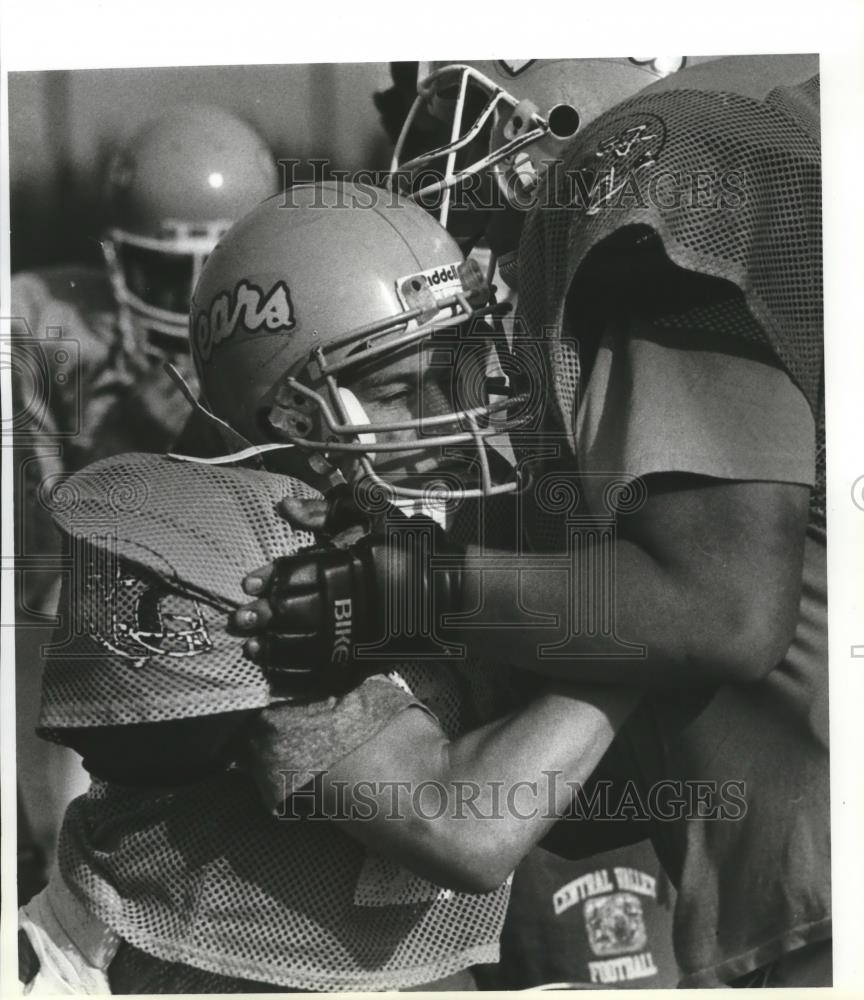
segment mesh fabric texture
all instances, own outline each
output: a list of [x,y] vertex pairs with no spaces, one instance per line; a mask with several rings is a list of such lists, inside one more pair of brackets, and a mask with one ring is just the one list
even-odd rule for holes
[[62,484],[53,498],[54,520],[65,533],[111,551],[189,593],[196,593],[215,604],[229,608],[247,601],[240,584],[245,573],[280,554],[290,554],[315,541],[311,533],[294,531],[278,514],[276,506],[283,497],[316,497],[321,495],[300,480],[263,471],[213,466],[176,460],[166,456],[130,453],[95,463]]
[[[59,846],[60,871],[74,895],[130,945],[118,958],[117,983],[141,980],[162,992],[229,992],[264,984],[298,990],[396,989],[428,983],[475,964],[493,962],[509,896],[509,884],[481,896],[445,890],[362,848],[327,819],[277,818],[264,806],[251,777],[235,765],[181,788],[133,788],[98,780],[67,811]],[[246,600],[238,584],[245,572],[313,540],[291,530],[274,509],[283,495],[316,495],[301,483],[268,473],[181,463],[159,456],[130,455],[95,465],[68,481],[72,488],[54,499],[57,523],[79,545],[70,596],[76,626],[48,662],[42,726],[61,740],[63,727],[154,721],[271,704],[270,691],[256,667],[241,656],[240,641],[224,632],[225,610]],[[448,736],[456,736],[524,702],[525,693],[496,665],[405,664],[393,678],[369,677],[362,686],[400,685],[435,714]],[[461,538],[483,530],[479,505],[466,505],[458,516]]]
[[546,338],[555,416],[567,435],[572,433],[581,366],[597,331],[584,321],[572,332],[580,342],[560,339],[566,309],[589,317],[600,295],[621,295],[628,273],[628,253],[650,232],[674,266],[730,282],[740,290],[752,319],[729,325],[728,334],[765,342],[809,401],[817,426],[817,483],[812,492],[811,520],[825,527],[823,333],[822,312],[821,177],[818,76],[801,77],[808,63],[761,58],[720,60],[661,81],[592,122],[570,149],[563,167],[540,194],[540,205],[527,217],[519,251],[520,310],[531,336]]
[[70,610],[46,655],[40,723],[41,734],[57,740],[64,727],[152,722],[267,706],[272,698],[262,671],[242,655],[241,642],[226,633],[226,612],[248,600],[239,586],[244,575],[281,554],[289,554],[315,541],[311,533],[294,531],[275,511],[283,496],[318,496],[300,480],[252,470],[225,469],[175,461],[164,456],[133,453],[97,462],[60,484],[49,498],[57,525],[72,542],[73,571],[65,575],[61,607]]
[[[238,770],[229,770],[181,789],[137,790],[94,780],[88,793],[69,806],[58,853],[62,875],[77,897],[129,943],[164,962],[180,963],[165,986],[176,991],[198,978],[195,970],[305,990],[396,989],[423,984],[476,964],[494,962],[509,895],[509,882],[490,894],[474,895],[443,889],[362,848],[326,819],[274,817],[265,809],[250,778]],[[394,682],[406,685],[438,718],[450,737],[478,725],[518,704],[518,696],[497,667],[416,664],[403,666]],[[206,976],[198,989],[213,989]],[[302,795],[295,808],[303,813]]]

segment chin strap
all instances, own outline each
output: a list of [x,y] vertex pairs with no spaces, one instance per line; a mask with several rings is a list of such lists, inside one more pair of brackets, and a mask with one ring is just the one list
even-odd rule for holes
[[225,422],[210,411],[197,399],[179,370],[171,362],[165,362],[163,368],[178,388],[193,410],[217,431],[226,447],[234,450],[223,455],[209,458],[169,453],[169,457],[183,461],[209,465],[222,465],[257,459],[261,465],[260,455],[267,452],[294,448],[292,443],[271,443],[254,445]]
[[182,461],[215,466],[226,465],[246,461],[260,457],[263,453],[293,448],[292,444],[271,443],[262,445],[253,445],[235,452],[208,458],[186,455],[170,452],[167,457]]
[[[226,447],[237,449],[222,455],[208,458],[169,452],[168,457],[181,461],[214,466],[219,466],[254,460],[263,468],[262,454],[295,448],[291,442],[277,442],[254,445],[208,409],[198,400],[183,376],[173,364],[166,361],[162,366],[193,410],[218,431]],[[446,505],[437,502],[433,499],[396,497],[391,502],[409,517],[419,515],[428,517],[441,527],[446,527]],[[351,419],[360,424],[368,424],[369,420],[359,400],[348,389],[340,388],[340,393]],[[327,469],[314,470],[320,475],[327,475],[329,486],[345,481],[341,472],[328,464]],[[360,442],[375,443],[375,434],[358,434]]]

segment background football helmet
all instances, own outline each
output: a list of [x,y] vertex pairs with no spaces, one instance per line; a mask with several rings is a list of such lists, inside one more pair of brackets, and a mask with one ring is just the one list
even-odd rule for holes
[[[526,209],[530,205],[539,180],[549,163],[560,159],[562,149],[594,118],[657,80],[685,66],[686,57],[637,57],[565,60],[502,60],[474,62],[418,64],[418,94],[396,143],[391,163],[394,184],[403,183],[424,206],[437,196],[440,222],[447,225],[452,201],[462,207],[482,182],[475,179],[490,171],[496,178],[505,203]],[[431,116],[446,124],[450,137],[442,144],[406,159],[404,150],[417,148],[417,122]]]
[[111,224],[101,241],[125,333],[137,342],[128,346],[162,358],[188,352],[187,331],[190,295],[208,254],[234,221],[279,189],[277,169],[270,149],[252,127],[218,106],[190,105],[146,125],[112,158],[107,181],[107,209]]
[[[486,311],[489,292],[478,264],[465,260],[452,237],[432,217],[409,200],[379,189],[332,182],[295,187],[262,203],[237,224],[210,255],[193,296],[190,326],[193,359],[209,412],[262,453],[293,445],[297,451],[284,457],[292,463],[299,454],[318,475],[348,462],[399,497],[428,497],[428,490],[384,482],[374,468],[374,455],[469,446],[477,483],[454,485],[451,495],[476,496],[511,491],[516,483],[493,483],[487,451],[491,439],[521,421],[505,414],[512,402],[489,363],[491,328],[473,322]],[[436,410],[394,423],[371,422],[347,382],[358,372],[383,367],[413,351],[421,380],[431,368],[445,373],[453,390]],[[310,470],[283,463],[281,470],[304,476]],[[493,382],[498,402],[490,399]]]

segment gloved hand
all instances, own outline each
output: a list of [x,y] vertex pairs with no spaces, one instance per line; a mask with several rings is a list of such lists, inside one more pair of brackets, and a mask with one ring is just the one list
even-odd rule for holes
[[[256,599],[236,611],[232,617],[234,628],[250,637],[244,646],[247,655],[265,668],[272,683],[294,689],[331,693],[346,689],[362,677],[381,669],[382,662],[390,658],[406,659],[427,655],[441,655],[441,643],[434,635],[436,617],[461,608],[463,550],[447,541],[441,528],[428,517],[407,517],[394,507],[374,516],[357,508],[348,487],[338,487],[323,501],[286,501],[281,512],[296,526],[310,528],[339,542],[323,544],[275,561],[250,573],[243,581],[243,590]],[[433,571],[433,557],[447,556],[446,565]]]

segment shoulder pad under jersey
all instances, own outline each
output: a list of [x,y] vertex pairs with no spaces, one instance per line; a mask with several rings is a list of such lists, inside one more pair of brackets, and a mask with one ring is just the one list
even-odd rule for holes
[[181,461],[162,455],[130,453],[98,461],[56,486],[47,499],[57,526],[75,542],[86,543],[151,572],[171,586],[229,609],[248,600],[240,587],[244,575],[277,557],[291,554],[315,542],[314,534],[295,530],[278,514],[277,503],[287,496],[316,498],[321,494],[295,478],[257,470],[220,467]]

